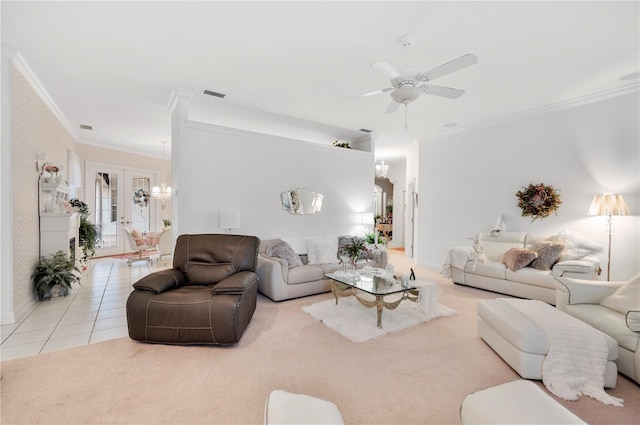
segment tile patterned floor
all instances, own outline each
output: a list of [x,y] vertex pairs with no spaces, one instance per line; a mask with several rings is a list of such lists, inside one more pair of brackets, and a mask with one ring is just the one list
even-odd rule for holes
[[129,267],[125,259],[107,257],[93,260],[90,269],[81,279],[81,286],[73,290],[70,295],[54,300],[38,303],[34,309],[17,323],[0,327],[0,359],[5,360],[34,355],[50,351],[63,349],[128,336],[125,307],[127,298],[132,289],[131,285],[144,276],[167,266],[168,262],[154,263],[150,265],[145,262],[136,262]]

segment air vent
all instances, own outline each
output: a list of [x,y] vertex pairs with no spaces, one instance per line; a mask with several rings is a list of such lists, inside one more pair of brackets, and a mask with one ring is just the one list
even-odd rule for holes
[[358,130],[365,133],[372,133],[373,131],[368,129],[362,128]]
[[80,124],[79,127],[84,130],[93,130],[93,127],[90,125],[86,125]]
[[207,95],[213,96],[216,97],[223,98],[227,95],[219,93],[207,90],[204,90],[203,93]]

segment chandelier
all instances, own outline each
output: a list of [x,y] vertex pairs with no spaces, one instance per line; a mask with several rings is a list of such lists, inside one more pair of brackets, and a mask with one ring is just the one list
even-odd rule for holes
[[171,187],[166,185],[164,176],[165,158],[165,147],[166,141],[162,141],[163,149],[162,162],[161,177],[161,181],[162,181],[160,186],[155,186],[152,188],[151,195],[154,198],[161,201],[161,208],[165,209],[167,201],[171,201],[172,193]]
[[383,159],[380,163],[375,165],[376,171],[376,177],[383,178],[387,178],[388,168],[389,170],[389,165],[385,164],[384,160]]

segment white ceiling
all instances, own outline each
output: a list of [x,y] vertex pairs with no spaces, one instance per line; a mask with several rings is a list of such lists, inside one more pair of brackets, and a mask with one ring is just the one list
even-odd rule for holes
[[[638,84],[639,58],[639,1],[554,2],[174,2],[17,2],[1,1],[2,22],[2,46],[17,50],[65,117],[79,142],[160,155],[163,140],[170,140],[169,100],[172,89],[210,90],[226,94],[226,99],[208,98],[204,102],[218,102],[213,122],[238,121],[233,112],[259,110],[354,131],[364,128],[376,131],[376,158],[391,160],[403,155],[409,143],[452,130],[444,124],[457,123],[458,128],[600,92]],[[342,98],[390,86],[388,80],[369,65],[384,60],[402,69],[405,55],[400,39],[408,33],[416,39],[409,49],[408,65],[425,71],[470,52],[478,57],[480,63],[437,79],[434,84],[465,89],[466,93],[456,101],[425,94],[408,107],[409,130],[405,130],[403,108],[392,114],[384,114],[390,101],[389,92],[345,103]],[[93,125],[94,131],[80,130],[79,124]]]

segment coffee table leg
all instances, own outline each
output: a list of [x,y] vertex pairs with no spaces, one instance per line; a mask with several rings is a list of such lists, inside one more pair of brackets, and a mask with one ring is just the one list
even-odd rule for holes
[[377,319],[377,326],[378,328],[382,328],[381,320],[382,318],[383,306],[384,308],[383,296],[376,295],[376,299]]

